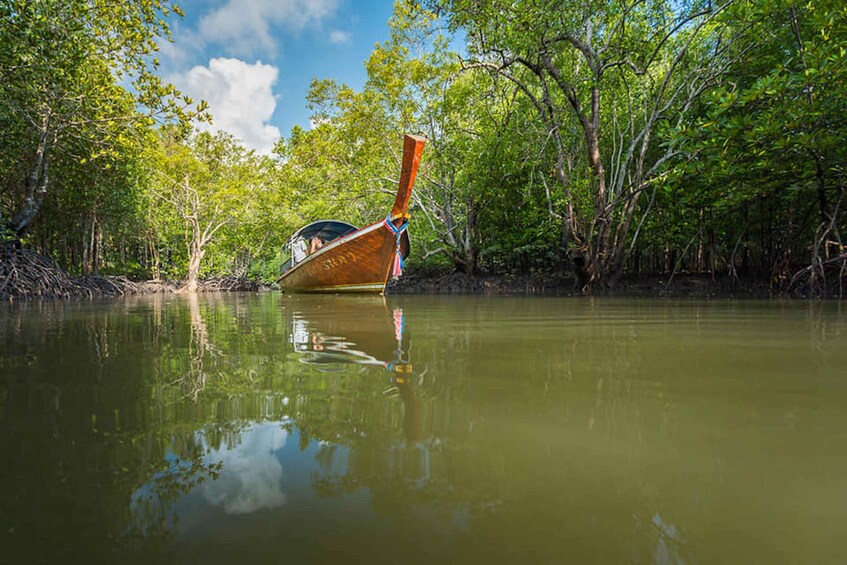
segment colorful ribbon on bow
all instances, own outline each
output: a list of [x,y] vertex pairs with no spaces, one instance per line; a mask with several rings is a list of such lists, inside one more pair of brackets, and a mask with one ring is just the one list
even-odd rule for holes
[[405,219],[400,227],[394,225],[389,215],[385,218],[384,223],[387,228],[395,235],[396,244],[395,248],[396,256],[392,270],[391,277],[398,277],[402,274],[402,270],[404,267],[404,261],[400,249],[402,233],[408,228],[408,219]]

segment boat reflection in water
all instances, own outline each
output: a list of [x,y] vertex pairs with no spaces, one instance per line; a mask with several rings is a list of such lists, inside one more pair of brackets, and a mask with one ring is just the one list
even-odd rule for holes
[[383,394],[387,396],[400,396],[404,406],[403,431],[409,441],[419,441],[420,405],[414,388],[424,376],[414,374],[410,356],[410,341],[402,308],[389,306],[383,297],[364,296],[360,297],[344,296],[335,297],[298,295],[286,299],[286,307],[291,309],[291,330],[289,341],[299,356],[299,361],[327,372],[341,370],[350,365],[381,368],[387,372],[388,387]]

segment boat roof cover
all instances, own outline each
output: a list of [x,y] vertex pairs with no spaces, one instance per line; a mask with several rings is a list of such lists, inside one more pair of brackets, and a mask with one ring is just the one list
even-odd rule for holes
[[296,232],[291,238],[292,240],[301,237],[305,239],[310,239],[313,237],[318,237],[325,241],[331,241],[359,229],[348,223],[335,220],[320,220],[307,225]]

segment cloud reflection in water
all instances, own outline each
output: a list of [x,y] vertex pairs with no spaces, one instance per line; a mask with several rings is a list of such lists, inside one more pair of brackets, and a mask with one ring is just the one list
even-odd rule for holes
[[226,514],[231,515],[249,514],[260,510],[276,508],[285,504],[287,499],[282,490],[283,468],[275,453],[285,445],[288,433],[277,423],[257,424],[242,434],[240,444],[232,449],[222,448],[218,450],[210,450],[205,459],[206,463],[223,463],[220,476],[217,480],[205,483],[200,487],[203,498],[212,506],[222,506]]

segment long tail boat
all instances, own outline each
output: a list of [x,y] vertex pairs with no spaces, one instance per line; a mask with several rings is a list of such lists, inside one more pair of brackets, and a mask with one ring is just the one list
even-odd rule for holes
[[329,220],[314,222],[298,230],[285,244],[291,258],[282,266],[282,273],[278,281],[283,291],[310,292],[374,292],[382,294],[390,277],[401,274],[403,261],[408,255],[410,246],[407,228],[409,215],[407,210],[425,140],[419,136],[405,135],[401,175],[397,193],[392,209],[386,218],[360,229],[344,222]]

